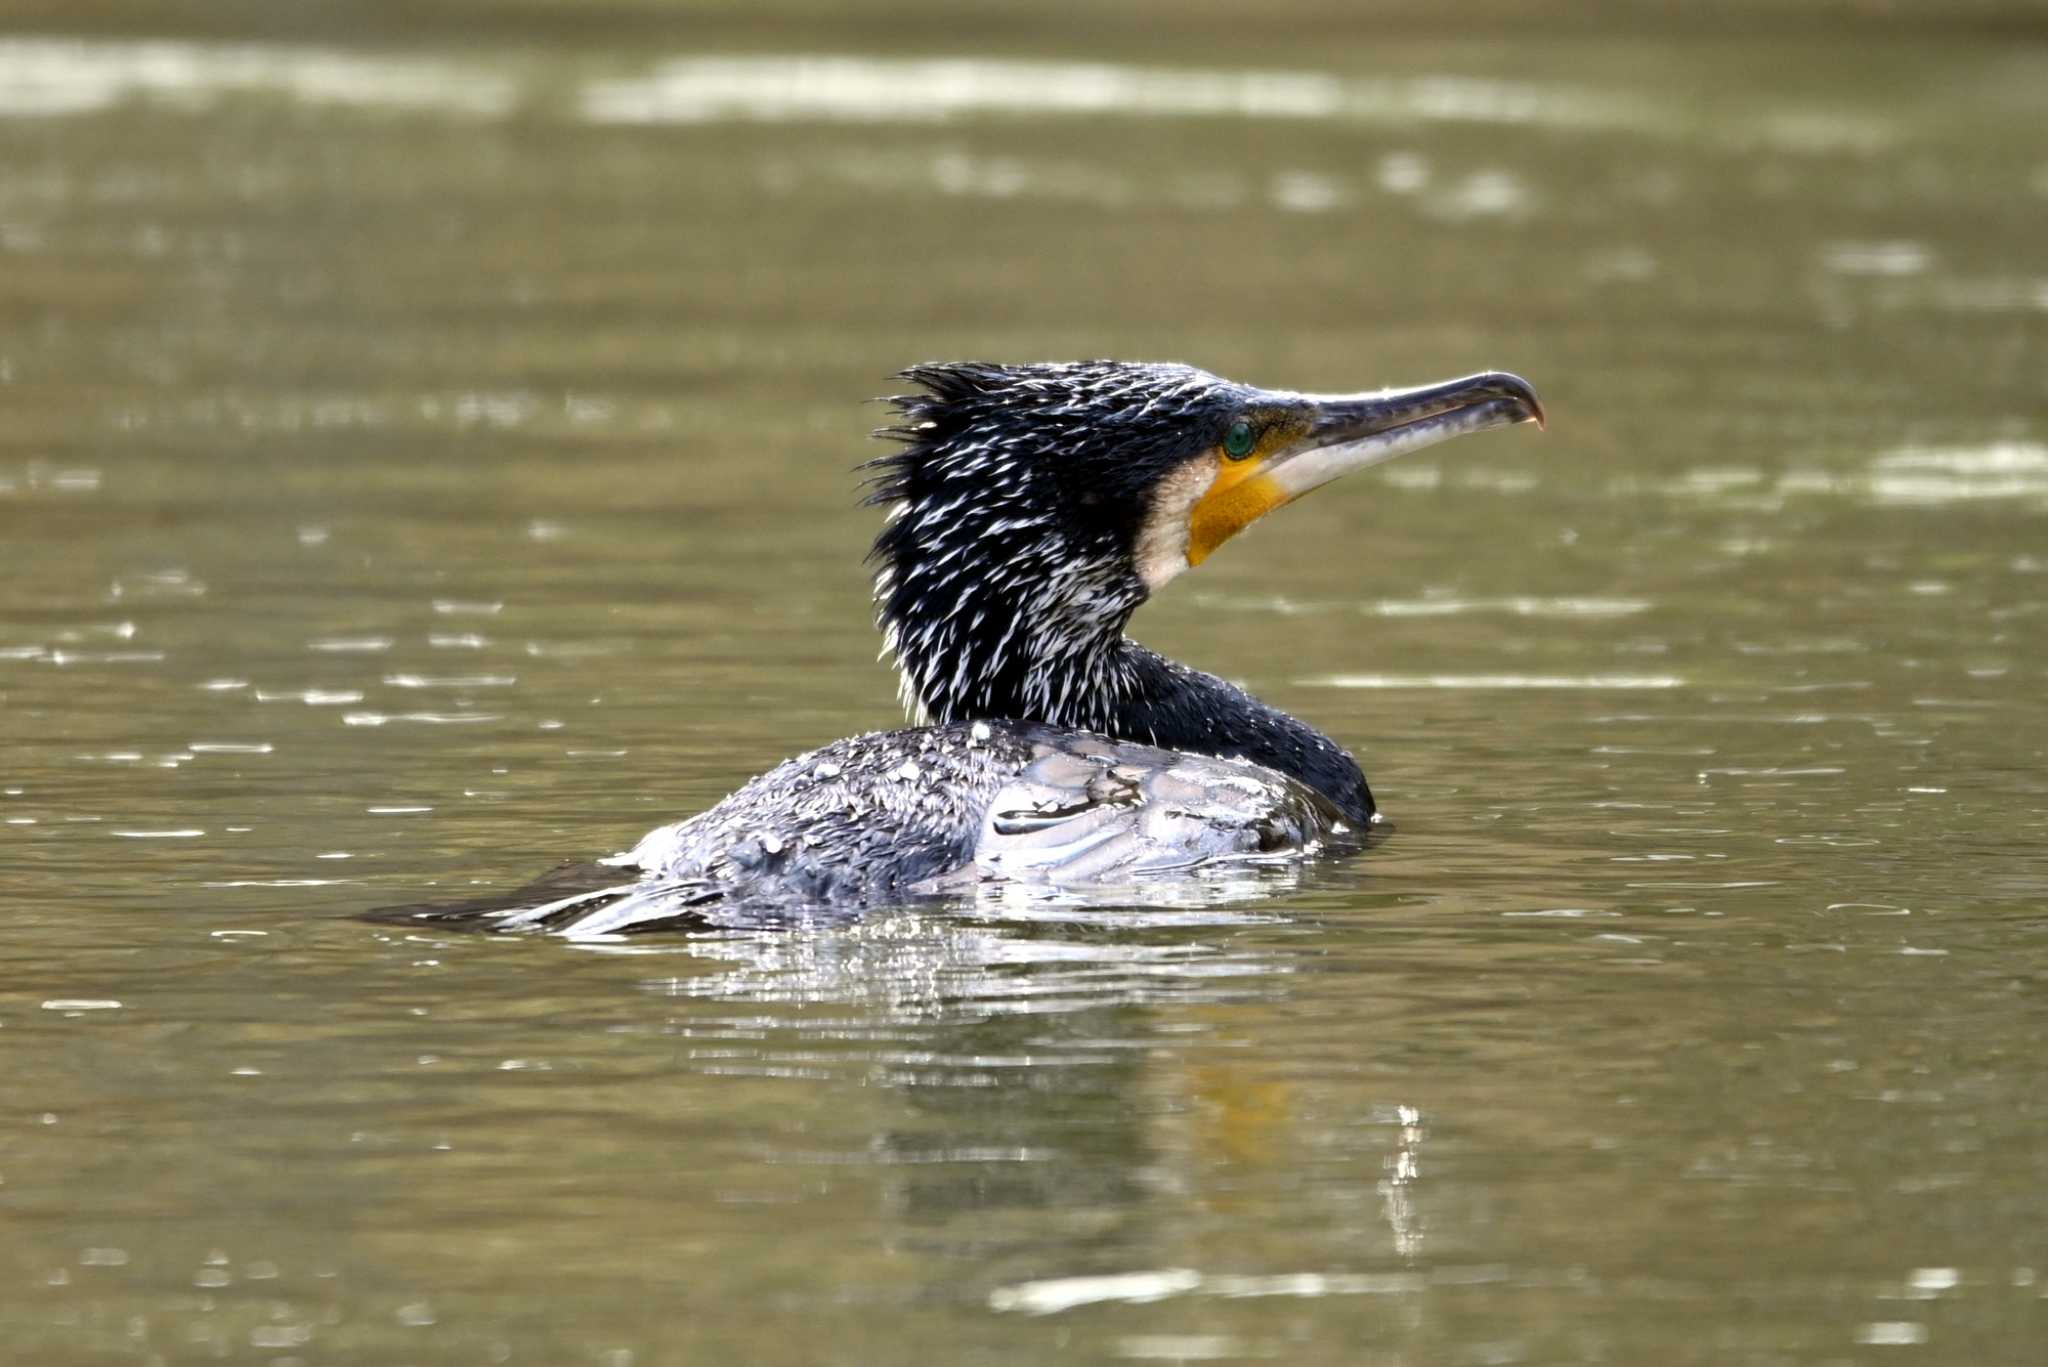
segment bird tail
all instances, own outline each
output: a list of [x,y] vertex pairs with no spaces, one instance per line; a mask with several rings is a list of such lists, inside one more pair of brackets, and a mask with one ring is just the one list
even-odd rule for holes
[[566,862],[521,888],[460,900],[406,904],[374,909],[363,914],[363,919],[380,923],[495,932],[538,932],[588,938],[656,930],[703,929],[711,922],[707,911],[723,897],[717,886],[700,880],[649,878],[630,865]]

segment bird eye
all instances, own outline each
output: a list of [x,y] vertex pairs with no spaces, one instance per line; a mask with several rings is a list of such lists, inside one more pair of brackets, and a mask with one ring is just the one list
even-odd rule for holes
[[1253,429],[1248,421],[1241,419],[1232,424],[1226,432],[1223,442],[1223,448],[1226,455],[1233,460],[1242,460],[1251,453],[1254,443]]

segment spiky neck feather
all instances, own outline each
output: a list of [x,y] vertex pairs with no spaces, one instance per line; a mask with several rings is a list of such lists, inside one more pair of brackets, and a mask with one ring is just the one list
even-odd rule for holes
[[1356,823],[1372,817],[1373,801],[1357,763],[1320,733],[1219,679],[1165,660],[1124,635],[1131,615],[1150,595],[1133,553],[1163,473],[1182,465],[1251,392],[1190,367],[1090,362],[1035,366],[953,365],[917,367],[903,373],[926,391],[892,400],[900,421],[880,434],[902,442],[902,450],[875,460],[870,500],[889,509],[873,550],[878,624],[899,670],[903,700],[913,719],[942,723],[980,719],[1035,721],[1207,755],[1238,756],[1294,776],[1320,792]]
[[1132,546],[1152,482],[1189,441],[1185,414],[1199,414],[1225,383],[1192,368],[1102,362],[1039,366],[944,365],[904,372],[926,391],[894,400],[900,421],[883,433],[904,443],[901,452],[876,460],[872,499],[890,507],[873,553],[879,626],[901,672],[907,706],[938,722],[993,716],[1101,731],[1135,683],[1120,657],[1126,624],[1149,592],[1133,565]]

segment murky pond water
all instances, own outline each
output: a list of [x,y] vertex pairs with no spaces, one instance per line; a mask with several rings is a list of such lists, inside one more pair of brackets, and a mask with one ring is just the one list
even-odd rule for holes
[[[0,988],[0,1340],[34,1363],[1244,1362],[2032,1362],[2048,1327],[2048,116],[2048,50],[1998,29],[1473,38],[1238,30],[1213,17],[1170,44],[1135,27],[1091,44],[818,27],[728,50],[664,29],[473,33],[403,50],[324,39],[0,38],[0,887],[7,970]],[[1399,833],[1372,855],[1157,908],[1003,904],[879,914],[856,926],[599,945],[402,933],[349,918],[375,904],[522,880],[559,858],[613,851],[797,749],[895,720],[858,563],[873,528],[851,474],[890,371],[925,357],[1181,358],[1258,384],[1334,390],[1514,367],[1543,388],[1553,423],[1433,450],[1287,509],[1140,613],[1141,636],[1312,720],[1358,751]]]

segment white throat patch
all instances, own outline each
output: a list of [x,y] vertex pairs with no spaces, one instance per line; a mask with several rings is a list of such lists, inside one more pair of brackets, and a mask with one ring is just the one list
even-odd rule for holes
[[1191,510],[1214,481],[1220,459],[1211,451],[1189,462],[1160,481],[1134,547],[1136,570],[1149,591],[1156,592],[1187,568]]

